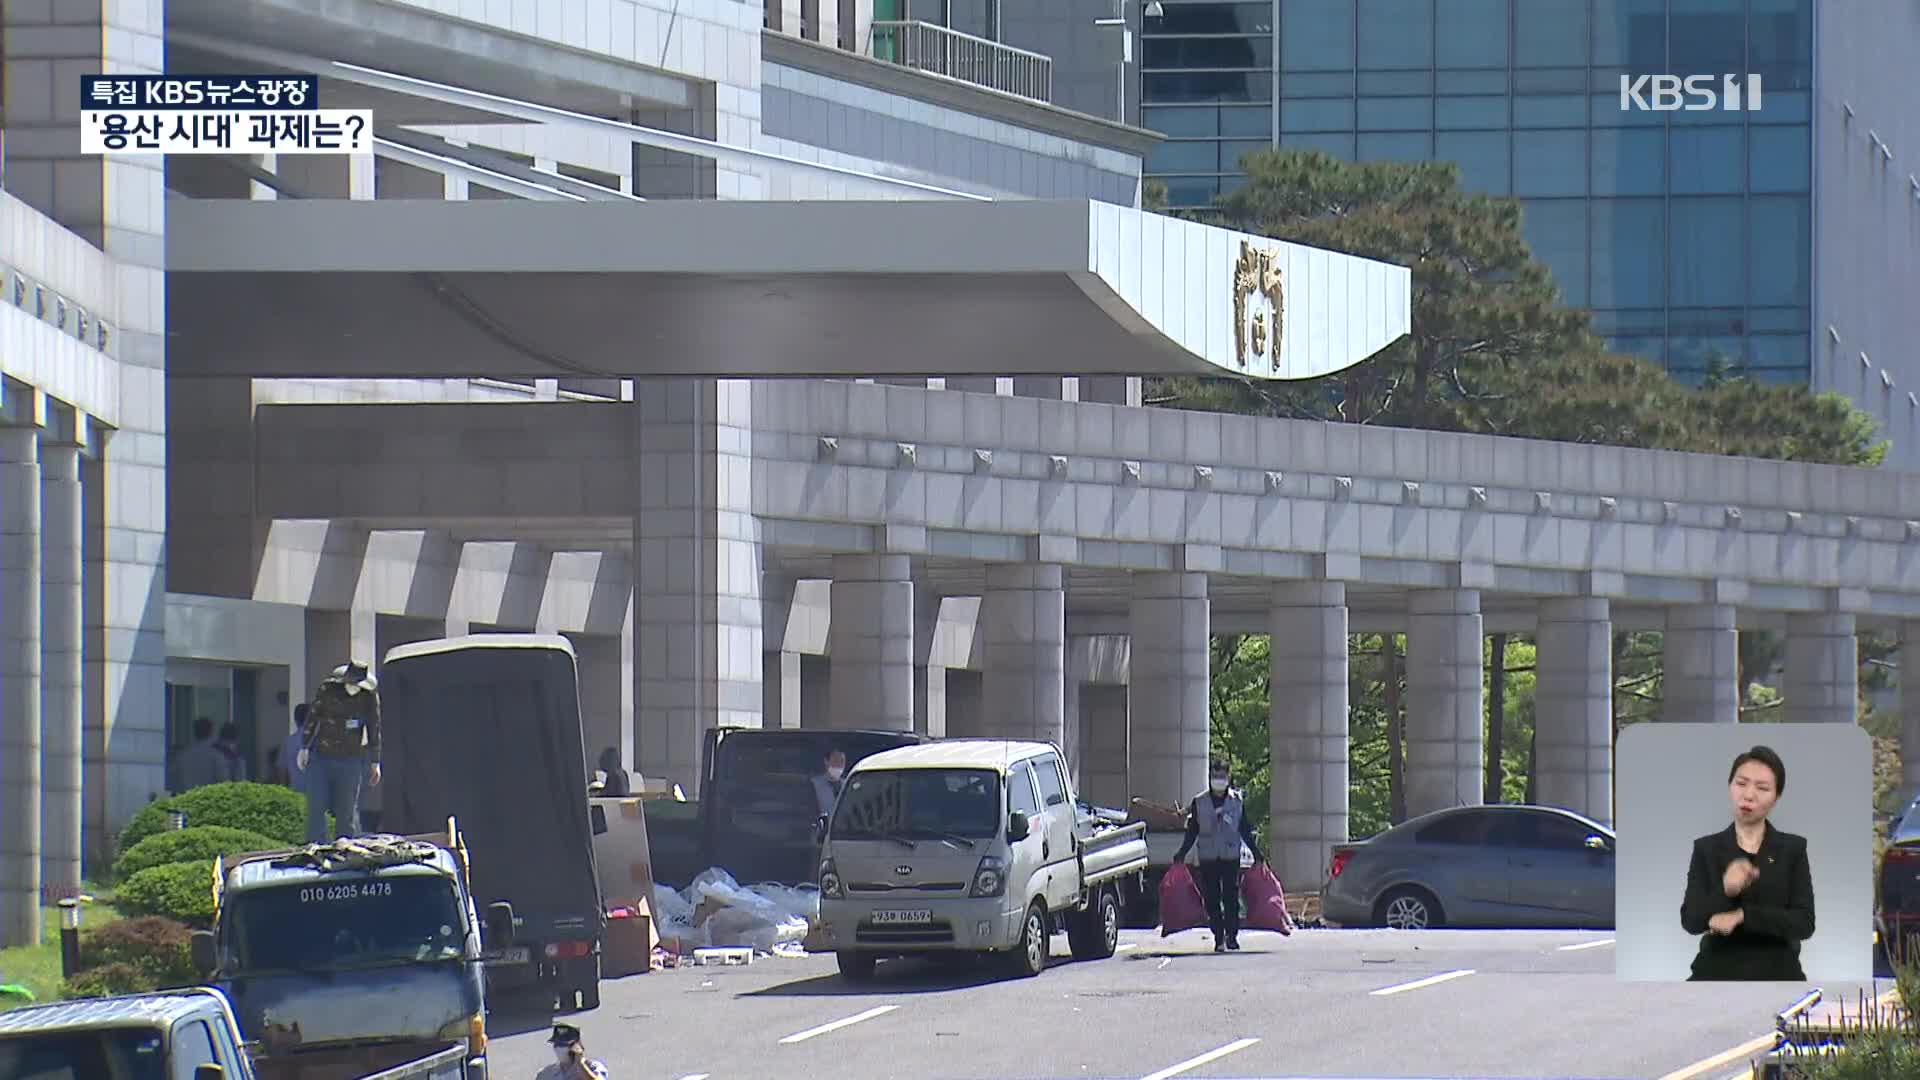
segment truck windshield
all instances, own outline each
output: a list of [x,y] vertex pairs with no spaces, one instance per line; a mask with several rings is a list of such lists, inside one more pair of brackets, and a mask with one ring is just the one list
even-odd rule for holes
[[982,769],[903,769],[856,772],[850,776],[830,827],[836,839],[960,839],[968,841],[991,838],[1000,831],[1000,799],[997,773]]
[[164,1046],[160,1032],[147,1026],[125,1028],[38,1032],[0,1036],[0,1080],[167,1080]]
[[383,877],[341,876],[307,879],[242,892],[232,898],[225,940],[232,969],[236,972],[306,971],[442,961],[462,957],[465,935],[462,912],[452,881],[444,877],[402,874]]

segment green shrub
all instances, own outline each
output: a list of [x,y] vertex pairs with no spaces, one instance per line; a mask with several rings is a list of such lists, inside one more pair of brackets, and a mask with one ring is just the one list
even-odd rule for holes
[[150,989],[166,989],[195,985],[201,980],[192,963],[190,927],[176,920],[159,916],[144,916],[119,920],[83,934],[81,946],[81,963],[84,970],[118,965],[138,969],[152,982]]
[[159,988],[150,974],[136,966],[121,961],[80,971],[64,982],[62,994],[65,998],[97,998],[148,992]]
[[282,845],[300,845],[306,840],[306,799],[301,793],[277,785],[239,782],[205,786],[148,804],[132,818],[120,836],[118,849],[124,853],[148,837],[169,830],[169,812],[178,811],[185,814],[188,828],[219,825],[269,836]]
[[119,885],[116,892],[117,907],[128,916],[160,915],[202,928],[210,928],[213,916],[212,877],[212,861],[196,861],[166,864],[141,870]]
[[276,849],[285,845],[271,836],[225,826],[208,825],[153,834],[125,851],[115,866],[116,880],[122,880],[151,867],[177,862],[196,861],[212,861],[215,857],[245,852]]

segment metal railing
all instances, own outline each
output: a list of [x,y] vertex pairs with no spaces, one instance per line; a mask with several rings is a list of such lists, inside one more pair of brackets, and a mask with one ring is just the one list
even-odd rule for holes
[[1052,58],[922,21],[875,21],[871,26],[869,56],[931,74],[936,74],[1045,103],[1051,103]]

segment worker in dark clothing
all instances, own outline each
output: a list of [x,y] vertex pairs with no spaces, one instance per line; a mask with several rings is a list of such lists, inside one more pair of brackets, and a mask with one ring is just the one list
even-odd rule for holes
[[1217,759],[1211,764],[1209,790],[1195,797],[1188,806],[1185,837],[1173,861],[1182,863],[1191,849],[1199,848],[1199,881],[1208,909],[1215,953],[1239,949],[1241,845],[1251,852],[1256,865],[1265,863],[1240,794],[1230,788],[1230,767]]
[[377,786],[381,779],[381,718],[377,682],[365,664],[350,662],[335,669],[315,690],[302,733],[302,744],[296,764],[304,774],[308,801],[307,834],[308,843],[326,843],[326,812],[334,813],[336,833],[344,838],[360,832],[360,802],[362,782]]
[[843,750],[834,747],[823,760],[822,772],[814,774],[812,781],[819,813],[823,817],[832,815],[842,785],[847,764],[847,757]]

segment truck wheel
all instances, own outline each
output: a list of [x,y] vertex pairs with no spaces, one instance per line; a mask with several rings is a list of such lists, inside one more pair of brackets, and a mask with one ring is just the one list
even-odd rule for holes
[[1050,941],[1047,911],[1041,901],[1036,900],[1027,910],[1018,944],[1005,956],[1009,971],[1015,977],[1026,978],[1038,976],[1048,966]]
[[1119,941],[1120,913],[1118,901],[1112,889],[1103,887],[1098,892],[1089,910],[1076,915],[1069,933],[1069,939],[1074,959],[1081,961],[1108,959],[1116,953]]
[[877,958],[874,953],[848,950],[843,950],[836,953],[838,969],[842,977],[850,982],[868,982],[874,977]]

